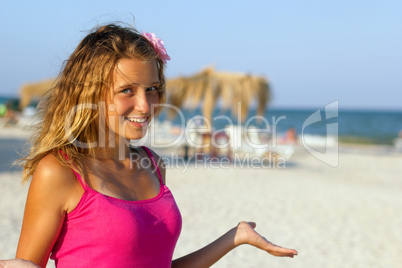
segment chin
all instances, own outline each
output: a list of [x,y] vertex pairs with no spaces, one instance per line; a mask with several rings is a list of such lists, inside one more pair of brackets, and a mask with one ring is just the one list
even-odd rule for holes
[[124,136],[124,138],[132,140],[139,140],[146,136],[147,130],[147,128],[146,127],[141,129],[133,131],[131,130],[127,130]]

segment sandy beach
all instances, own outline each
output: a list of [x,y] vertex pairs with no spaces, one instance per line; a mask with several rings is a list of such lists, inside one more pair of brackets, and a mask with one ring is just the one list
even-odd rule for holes
[[[183,217],[183,229],[176,248],[174,256],[179,257],[202,247],[222,234],[242,220],[254,221],[258,224],[256,230],[269,240],[279,245],[297,249],[300,255],[293,259],[275,257],[249,246],[240,246],[219,261],[214,267],[307,267],[311,268],[336,267],[374,267],[397,268],[402,262],[402,154],[382,147],[368,147],[342,146],[339,151],[339,166],[332,167],[318,160],[302,149],[298,150],[286,164],[285,168],[261,167],[249,167],[232,164],[220,168],[195,162],[186,167],[170,167],[167,171],[167,184],[173,192]],[[3,168],[0,174],[0,259],[13,258],[18,241],[27,189],[19,183],[21,173],[17,170],[7,170]],[[2,159],[10,158],[10,148],[5,151],[2,146]]]

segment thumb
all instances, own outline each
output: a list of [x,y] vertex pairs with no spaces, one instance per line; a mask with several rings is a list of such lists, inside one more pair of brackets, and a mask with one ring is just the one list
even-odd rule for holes
[[248,222],[248,223],[254,230],[256,227],[256,223],[254,222]]

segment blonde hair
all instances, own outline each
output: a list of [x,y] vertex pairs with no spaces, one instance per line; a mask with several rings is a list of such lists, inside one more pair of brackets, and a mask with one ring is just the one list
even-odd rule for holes
[[[95,157],[95,146],[76,146],[76,142],[88,144],[99,140],[99,119],[102,115],[98,109],[89,109],[84,105],[97,104],[102,101],[106,100],[108,90],[113,83],[113,75],[116,64],[121,58],[135,58],[146,61],[155,60],[157,66],[160,83],[158,92],[160,105],[165,103],[166,97],[164,70],[164,63],[157,55],[151,43],[134,29],[114,24],[109,24],[95,29],[82,40],[66,62],[55,83],[54,87],[47,92],[44,99],[39,105],[38,115],[40,119],[32,138],[30,151],[27,157],[20,159],[20,165],[24,166],[22,181],[27,182],[33,174],[39,161],[50,153],[54,154],[60,163],[67,166],[77,165],[79,157],[86,156]],[[154,114],[160,113],[159,108]]]

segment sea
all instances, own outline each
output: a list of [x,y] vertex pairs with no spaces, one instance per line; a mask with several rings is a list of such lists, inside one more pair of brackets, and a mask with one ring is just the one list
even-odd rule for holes
[[[252,126],[272,133],[274,131],[279,134],[284,133],[290,128],[294,128],[297,134],[305,134],[323,136],[327,135],[329,126],[336,126],[337,130],[337,134],[340,142],[349,143],[375,144],[392,145],[395,139],[402,135],[402,110],[373,110],[367,109],[363,110],[343,109],[337,109],[333,110],[300,108],[268,108],[262,116],[257,116],[255,109],[251,109],[246,119],[241,122],[237,120],[236,112],[222,109],[215,109],[212,116],[212,123],[213,129],[218,130],[223,129],[229,125],[242,125],[248,127]],[[168,107],[159,115],[158,122],[170,121],[174,126],[185,127],[191,124],[199,124],[206,121],[202,117],[202,112],[200,108],[193,109],[182,109],[173,113],[175,117],[170,117],[168,111],[173,109]],[[9,97],[0,97],[0,104],[4,104],[12,98]]]
[[[330,130],[332,136],[334,127],[337,129],[337,135],[340,142],[345,143],[375,144],[388,145],[392,145],[395,139],[402,134],[402,111],[372,110],[356,110],[340,109],[336,111],[327,111],[324,109],[313,109],[274,108],[266,110],[263,116],[258,116],[255,109],[250,111],[247,118],[241,122],[238,122],[237,116],[230,111],[226,110],[217,109],[213,112],[212,119],[212,125],[215,130],[223,129],[231,124],[238,125],[242,125],[246,127],[254,127],[262,131],[266,130],[268,133],[282,135],[290,128],[294,128],[298,135],[304,134],[320,136],[326,136]],[[201,109],[190,110],[188,109],[181,109],[182,115],[178,113],[174,118],[170,118],[167,112],[161,113],[159,121],[169,120],[174,125],[182,127],[203,120]]]

